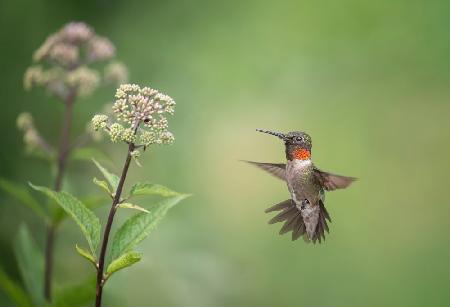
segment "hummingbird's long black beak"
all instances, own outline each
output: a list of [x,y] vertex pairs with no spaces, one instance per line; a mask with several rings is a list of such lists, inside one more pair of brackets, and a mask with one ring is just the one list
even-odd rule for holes
[[278,132],[268,131],[269,130],[256,129],[256,131],[272,135],[276,136],[281,139],[284,140],[286,140],[286,135],[282,133]]

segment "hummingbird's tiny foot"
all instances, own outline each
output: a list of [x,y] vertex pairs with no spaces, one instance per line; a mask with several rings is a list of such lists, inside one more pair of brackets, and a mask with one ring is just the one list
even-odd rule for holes
[[298,204],[297,202],[296,207],[300,210],[305,210],[307,205],[308,205],[311,203],[307,200],[309,199],[303,199],[301,203],[302,204]]
[[307,199],[303,199],[302,202],[300,209],[303,210],[305,209],[308,204],[309,206],[309,200]]

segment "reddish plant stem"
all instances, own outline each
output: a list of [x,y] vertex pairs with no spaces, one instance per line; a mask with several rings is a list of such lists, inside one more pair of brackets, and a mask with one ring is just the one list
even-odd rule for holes
[[[70,132],[72,123],[73,107],[75,99],[75,93],[71,92],[67,97],[65,101],[65,112],[63,120],[63,127],[61,132],[57,165],[57,173],[54,185],[54,191],[60,191],[61,189],[63,180],[67,164],[67,159],[70,153]],[[47,301],[51,302],[52,297],[51,286],[53,271],[53,260],[55,236],[57,224],[52,219],[47,227],[47,232],[45,248],[44,286],[44,294]]]
[[49,222],[52,223],[47,226],[47,231],[45,247],[45,256],[44,287],[44,291],[45,297],[48,302],[51,302],[52,297],[51,296],[51,284],[53,269],[53,256],[55,236],[56,227],[53,222]]
[[109,213],[108,219],[106,224],[102,242],[98,265],[97,275],[96,290],[96,302],[95,306],[100,307],[102,302],[102,292],[104,284],[104,269],[106,252],[110,233],[117,207],[120,201],[123,188],[130,164],[132,158],[131,153],[134,149],[134,144],[130,142],[128,149],[126,160],[123,169],[114,197]]

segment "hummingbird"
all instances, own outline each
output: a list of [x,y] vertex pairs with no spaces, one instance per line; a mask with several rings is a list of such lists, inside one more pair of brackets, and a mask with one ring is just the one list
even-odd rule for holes
[[294,131],[285,134],[278,132],[256,129],[256,131],[272,135],[281,139],[285,144],[286,163],[263,163],[259,162],[245,161],[258,167],[268,172],[274,176],[286,182],[291,198],[275,205],[265,210],[266,213],[277,211],[282,211],[274,217],[268,222],[271,224],[285,221],[279,233],[284,234],[292,231],[292,241],[296,240],[302,236],[306,242],[321,243],[322,239],[325,240],[325,231],[329,232],[327,221],[331,222],[331,218],[324,205],[325,195],[325,191],[347,188],[357,178],[332,174],[316,168],[311,159],[311,154],[312,142],[311,138],[306,132]]

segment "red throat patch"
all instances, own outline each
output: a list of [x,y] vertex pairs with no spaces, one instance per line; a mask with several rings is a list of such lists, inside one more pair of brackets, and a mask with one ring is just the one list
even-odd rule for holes
[[305,149],[301,148],[299,149],[294,150],[293,154],[293,158],[299,160],[309,160],[311,156],[311,152]]

